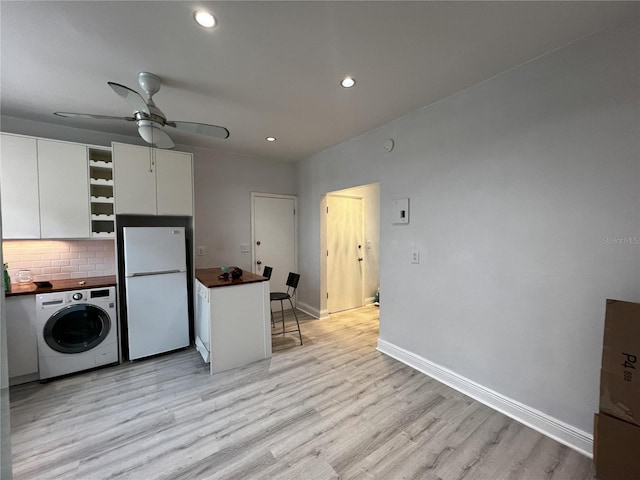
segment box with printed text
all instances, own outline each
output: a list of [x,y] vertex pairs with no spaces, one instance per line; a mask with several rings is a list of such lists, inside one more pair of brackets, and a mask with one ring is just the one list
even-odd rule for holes
[[607,414],[633,424],[640,426],[640,304],[636,303],[613,300],[607,300],[601,371],[600,392],[600,412]]

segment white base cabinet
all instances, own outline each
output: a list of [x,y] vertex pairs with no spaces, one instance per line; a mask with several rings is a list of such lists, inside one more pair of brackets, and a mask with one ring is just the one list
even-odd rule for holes
[[196,346],[205,361],[210,363],[210,374],[216,373],[246,365],[253,362],[272,357],[271,342],[269,299],[269,281],[209,288],[197,280],[196,293]]
[[6,316],[7,342],[8,372],[11,385],[37,379],[38,367],[37,335],[36,326],[36,304],[34,295],[5,297]]

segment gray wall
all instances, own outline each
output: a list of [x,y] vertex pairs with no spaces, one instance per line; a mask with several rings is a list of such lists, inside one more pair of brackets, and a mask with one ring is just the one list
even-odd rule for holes
[[[320,264],[319,201],[325,192],[377,181],[381,184],[381,304],[380,338],[485,387],[586,432],[592,431],[592,415],[597,409],[605,298],[640,301],[640,151],[639,147],[640,33],[637,26],[605,31],[571,44],[299,163],[300,247],[300,270],[307,284],[299,300],[319,308]],[[410,197],[410,225],[391,225],[392,199]],[[383,151],[383,140],[394,137],[397,146],[390,154]],[[410,264],[410,250],[420,248],[421,264]]]
[[196,246],[206,246],[206,256],[196,256],[196,268],[234,265],[251,271],[251,253],[241,253],[241,243],[251,244],[251,192],[296,195],[296,167],[294,163],[269,161],[221,152],[209,151],[195,154],[195,232]]

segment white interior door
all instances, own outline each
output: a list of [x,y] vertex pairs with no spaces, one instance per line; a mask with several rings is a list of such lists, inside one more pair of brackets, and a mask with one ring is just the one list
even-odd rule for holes
[[[295,217],[296,197],[275,195],[259,194],[253,193],[252,198],[253,230],[253,273],[262,274],[265,265],[273,268],[270,286],[270,292],[286,291],[286,282],[289,272],[297,272],[296,231],[296,221]],[[274,302],[272,306],[274,310],[280,310],[280,302]]]
[[363,207],[361,198],[328,195],[327,201],[327,307],[330,313],[363,306],[363,271],[364,265],[363,258],[364,254],[363,235]]

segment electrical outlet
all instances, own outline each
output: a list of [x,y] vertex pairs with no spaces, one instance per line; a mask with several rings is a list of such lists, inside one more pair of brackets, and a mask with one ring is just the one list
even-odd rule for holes
[[206,254],[206,250],[205,246],[198,246],[197,249],[197,255],[199,256],[203,256]]
[[415,249],[411,252],[411,263],[415,264],[419,264],[420,262],[420,255],[419,250]]

